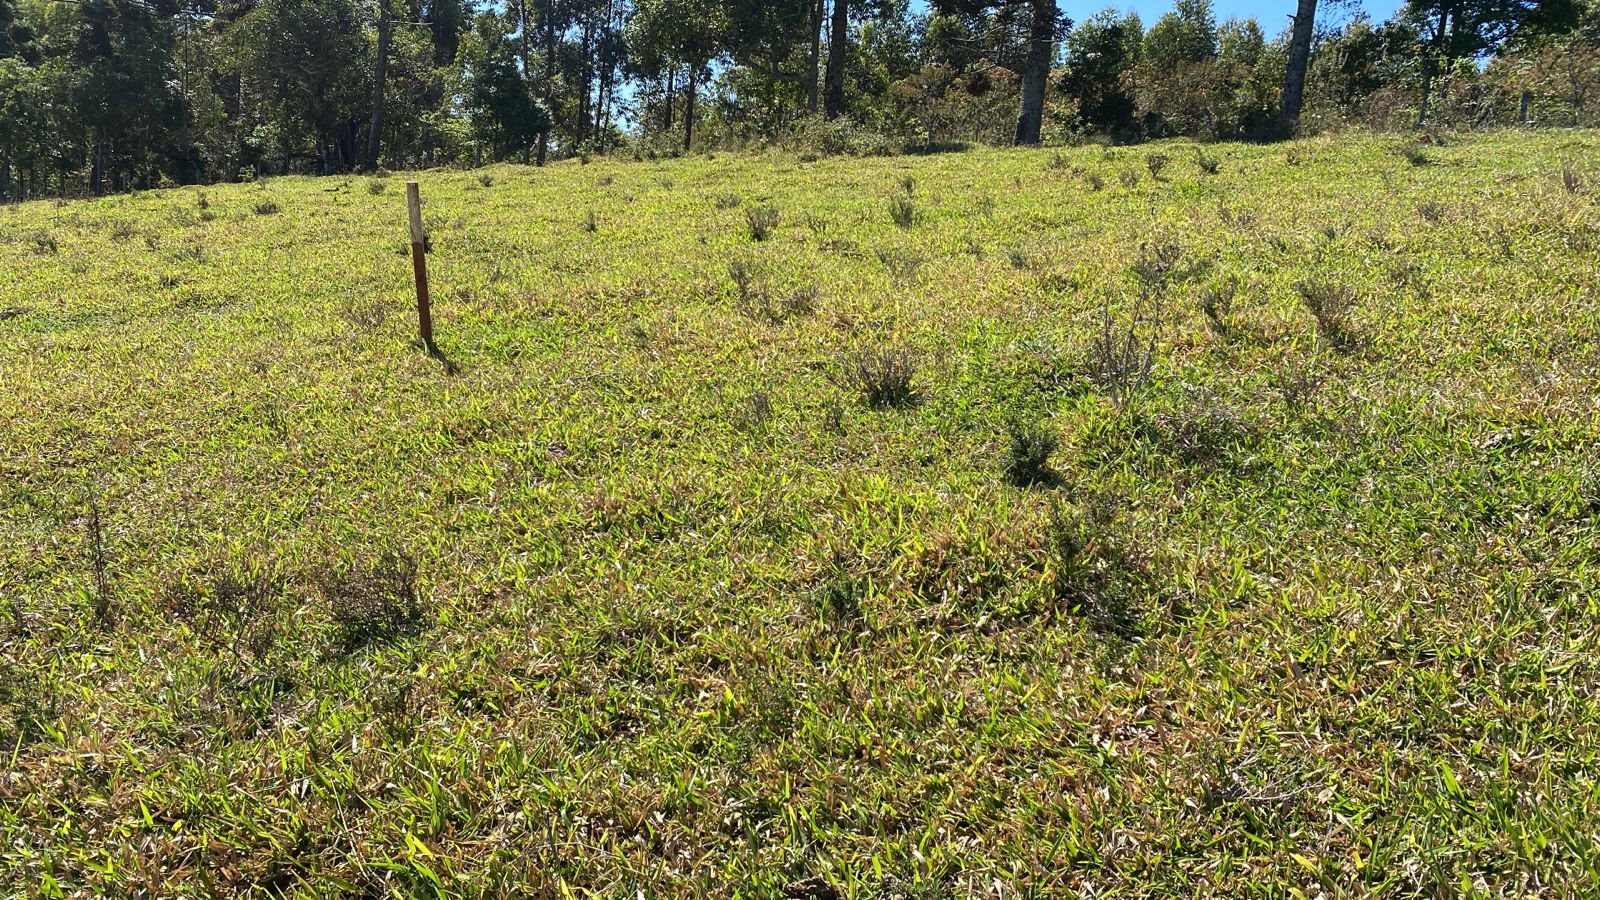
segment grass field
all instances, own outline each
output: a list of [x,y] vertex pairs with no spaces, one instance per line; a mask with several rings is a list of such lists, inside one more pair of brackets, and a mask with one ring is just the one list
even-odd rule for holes
[[0,895],[59,896],[434,896],[828,897],[1317,896],[1577,896],[1600,892],[1600,392],[1600,133],[1553,132],[1414,143],[1361,135],[1276,145],[999,151],[863,160],[746,156],[422,173],[442,363],[415,348],[403,177],[273,181],[0,209]]

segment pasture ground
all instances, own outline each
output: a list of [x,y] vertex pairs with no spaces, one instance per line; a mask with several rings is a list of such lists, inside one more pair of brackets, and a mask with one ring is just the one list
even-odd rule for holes
[[450,366],[414,348],[403,177],[299,179],[0,208],[0,864],[3,892],[49,896],[414,896],[781,897],[787,884],[818,877],[847,897],[1578,895],[1600,890],[1600,576],[1600,133],[1550,132],[1409,141],[1357,134],[1280,144],[997,151],[862,160],[760,155],[422,173],[440,347]]

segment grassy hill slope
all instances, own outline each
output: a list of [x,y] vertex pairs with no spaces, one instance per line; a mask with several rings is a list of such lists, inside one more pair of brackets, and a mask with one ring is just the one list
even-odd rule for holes
[[299,180],[0,208],[0,750],[0,886],[56,895],[286,894],[781,897],[784,884],[818,876],[850,897],[1569,893],[1600,890],[1600,711],[1597,707],[1600,323],[1600,134],[1573,132],[1472,138],[1396,151],[1395,139],[1355,136],[1282,145],[1002,151],[860,161],[742,157],[422,173],[442,363],[414,348],[403,179]]

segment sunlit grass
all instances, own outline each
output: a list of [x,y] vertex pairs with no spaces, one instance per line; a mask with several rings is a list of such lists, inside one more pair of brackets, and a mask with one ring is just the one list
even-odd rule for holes
[[[1389,138],[1355,136],[1264,146],[1117,148],[815,161],[765,155],[421,173],[441,363],[415,347],[404,191],[378,180],[297,180],[0,208],[0,749],[0,883],[21,894],[780,896],[783,885],[815,875],[851,897],[1422,894],[1575,895],[1600,890],[1596,680],[1600,203],[1563,172],[1600,150],[1593,132],[1451,139],[1414,166]],[[866,387],[870,360],[910,367],[891,403]]]

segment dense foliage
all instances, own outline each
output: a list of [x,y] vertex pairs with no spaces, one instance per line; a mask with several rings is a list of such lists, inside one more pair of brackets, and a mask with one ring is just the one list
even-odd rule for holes
[[263,174],[319,173],[626,151],[654,154],[772,142],[804,143],[819,152],[887,152],[953,143],[1060,142],[1102,134],[1124,142],[1179,134],[1204,139],[1259,139],[1358,122],[1387,127],[1594,123],[1600,89],[1600,5],[1594,0],[1410,0],[1391,20],[1378,24],[1336,5],[1316,22],[1302,115],[1284,119],[1282,102],[1292,34],[1271,35],[1255,20],[1218,22],[1208,0],[1184,0],[1151,24],[1107,9],[1074,24],[1052,0],[944,0],[914,12],[905,0],[304,0],[0,0],[0,199],[237,180]]

